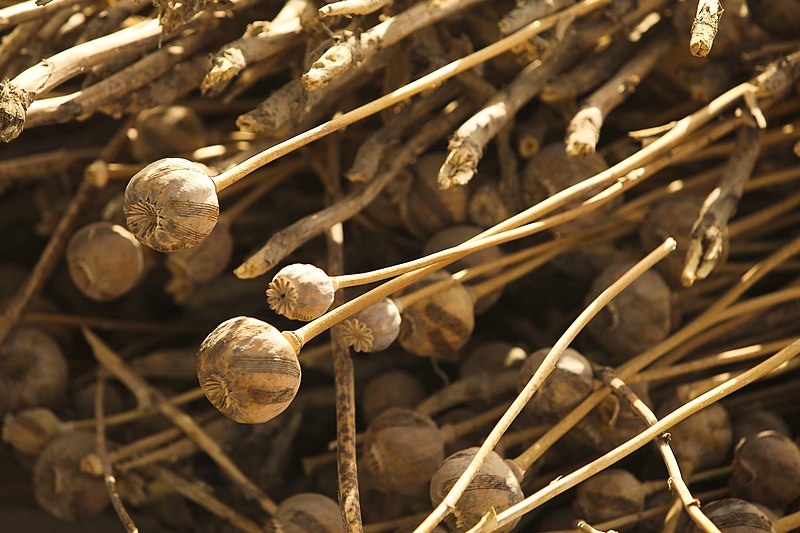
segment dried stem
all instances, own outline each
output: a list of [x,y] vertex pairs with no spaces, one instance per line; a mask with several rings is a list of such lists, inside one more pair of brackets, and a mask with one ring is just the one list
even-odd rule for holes
[[667,53],[672,45],[672,38],[665,32],[657,32],[646,44],[640,48],[635,56],[623,65],[617,73],[584,100],[580,109],[570,122],[565,142],[567,154],[574,157],[587,155],[595,152],[604,120],[612,110],[621,105],[630,94],[634,92],[639,84]]
[[84,326],[82,330],[85,338],[92,348],[97,359],[108,371],[121,381],[136,395],[145,397],[160,412],[177,426],[215,461],[236,483],[246,494],[257,501],[264,511],[271,515],[277,511],[277,505],[241,471],[222,449],[217,442],[206,433],[195,420],[168,401],[158,390],[154,388],[138,375],[96,335]]
[[6,72],[9,63],[17,53],[34,38],[44,23],[45,18],[34,20],[20,24],[9,33],[3,37],[0,46],[0,72]]
[[777,519],[773,524],[773,527],[777,533],[785,533],[800,528],[800,511],[796,511],[793,513],[789,514]]
[[691,30],[690,47],[690,51],[693,56],[700,57],[705,57],[709,54],[719,27],[719,22],[723,12],[724,11],[719,0],[698,0],[697,12],[693,21]]
[[1,9],[0,10],[0,30],[29,21],[37,19],[46,20],[56,12],[74,5],[82,3],[84,0],[52,0],[45,6],[41,6],[34,0],[29,0]]
[[[618,280],[600,294],[579,316],[552,347],[540,366],[503,416],[487,437],[465,471],[459,478],[443,500],[422,524],[416,529],[414,533],[430,533],[457,504],[461,496],[499,440],[555,367],[556,361],[577,335],[596,314],[618,294],[676,248],[676,242],[670,238],[627,272]],[[527,470],[531,463],[524,462],[524,454],[515,460],[523,470]]]
[[94,408],[95,406],[96,426],[96,452],[101,464],[104,481],[112,504],[127,533],[138,533],[138,529],[126,509],[116,489],[116,479],[113,473],[107,450],[104,410],[106,377],[105,372],[101,370],[98,374],[96,382]]
[[318,12],[320,17],[342,16],[365,15],[379,10],[393,3],[393,0],[342,0],[330,3],[321,7]]
[[[669,444],[669,434],[662,434],[655,439],[669,474],[668,486],[674,491],[688,514],[701,530],[707,533],[722,533],[700,509],[700,501],[693,497],[681,473],[677,459]],[[603,382],[610,387],[615,394],[627,402],[631,408],[649,427],[657,423],[658,419],[652,411],[627,384],[614,374],[612,370],[606,369],[601,374]]]
[[553,481],[549,486],[528,497],[497,515],[490,525],[479,525],[471,529],[469,533],[487,532],[513,521],[540,505],[615,463],[657,438],[670,428],[706,407],[758,380],[783,364],[791,360],[800,353],[800,339],[797,339],[778,353],[747,371],[689,402],[667,415],[635,437],[596,460],[570,474]]
[[759,141],[761,133],[759,129],[743,126],[738,131],[736,144],[719,184],[706,199],[702,207],[700,214],[691,231],[691,239],[686,252],[686,262],[680,279],[685,286],[691,286],[698,279],[704,279],[710,274],[726,252],[728,236],[728,222],[735,213],[744,190],[744,185],[750,178],[759,154]]
[[517,2],[517,6],[505,15],[497,24],[502,35],[508,35],[533,22],[558,10],[564,9],[575,3],[575,0],[552,0],[544,2],[540,0],[523,0]]
[[[244,177],[256,169],[305,145],[388,108],[448,79],[485,62],[503,53],[533,37],[553,27],[561,21],[584,15],[608,4],[611,0],[585,0],[564,11],[537,21],[513,34],[486,47],[446,65],[392,92],[278,144],[254,156],[233,168],[226,171],[214,178],[219,191]],[[740,85],[737,96],[746,91]],[[800,53],[797,61],[800,63]],[[728,92],[725,97],[731,97]],[[718,103],[719,99],[712,103]]]
[[451,408],[468,401],[481,400],[488,402],[495,397],[510,392],[515,389],[519,374],[515,369],[494,374],[490,377],[485,374],[479,374],[463,378],[442,388],[418,405],[414,410],[432,417]]

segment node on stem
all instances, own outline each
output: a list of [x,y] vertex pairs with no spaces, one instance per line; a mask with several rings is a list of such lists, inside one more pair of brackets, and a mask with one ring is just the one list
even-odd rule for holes
[[[404,309],[401,314],[402,320],[398,339],[401,346],[406,352],[416,355],[433,357],[446,360],[452,360],[456,358],[458,350],[468,342],[474,328],[474,313],[472,297],[466,288],[457,283],[433,295],[414,302]],[[450,278],[447,274],[437,272],[410,287],[408,292],[425,287],[430,284]]]
[[145,263],[142,247],[131,232],[118,225],[102,221],[88,224],[76,232],[69,241],[66,251],[66,258],[70,276],[74,284],[85,296],[98,301],[109,301],[121,297],[133,289],[142,277],[145,269]]
[[[590,361],[580,353],[568,347],[557,360],[555,368],[542,385],[524,409],[537,419],[542,415],[561,415],[567,412],[582,401],[594,388],[594,379]],[[532,353],[525,361],[520,369],[518,384],[518,390],[522,390],[540,366],[551,348],[543,348]]]
[[153,162],[134,175],[126,189],[123,209],[125,214],[128,227],[140,242],[158,251],[171,252],[196,246],[212,232],[219,218],[219,206],[215,184],[202,167],[187,160],[175,158],[168,158]]
[[645,506],[645,493],[644,486],[633,474],[626,470],[617,468],[612,468],[601,472],[582,483],[577,487],[573,504],[580,514],[580,517],[591,523],[600,523],[619,517],[641,512]]
[[64,434],[49,443],[41,453],[36,462],[33,473],[33,489],[35,498],[41,507],[51,514],[63,520],[73,521],[97,515],[109,504],[108,494],[102,478],[84,474],[79,467],[80,459],[95,451],[95,436],[93,432],[82,430],[76,430]]
[[387,349],[399,335],[401,326],[401,314],[397,306],[391,298],[384,298],[347,319],[343,320],[339,326],[343,342],[357,352],[377,352]]
[[301,371],[295,350],[283,334],[271,325],[251,317],[235,317],[222,323],[210,333],[202,343],[197,355],[197,373],[200,385],[209,401],[223,414],[236,422],[253,424],[266,422],[283,412],[295,397],[301,381]]
[[733,495],[777,509],[783,509],[800,496],[800,448],[796,443],[786,436],[774,431],[766,431],[743,438],[737,445],[734,453],[733,470],[730,479],[729,486]]
[[14,330],[0,348],[0,384],[4,385],[0,390],[0,407],[4,409],[3,414],[29,407],[52,405],[63,396],[67,385],[67,363],[60,347],[49,335],[36,328],[22,327]]
[[276,274],[266,290],[267,299],[270,308],[277,313],[293,320],[310,321],[324,314],[333,303],[336,288],[333,281],[324,271],[313,265],[307,264],[292,264],[283,268]]
[[300,493],[282,501],[277,510],[275,517],[271,520],[276,530],[285,533],[342,533],[343,529],[339,505],[329,497],[314,493]]
[[[451,513],[444,519],[449,529],[455,533],[463,533],[476,524],[485,514],[493,509],[498,513],[521,501],[524,496],[519,480],[510,466],[496,452],[491,452],[471,482]],[[430,494],[431,502],[434,507],[438,506],[449,492],[452,486],[469,465],[479,448],[473,447],[456,453],[448,457],[438,468],[431,479],[430,486]],[[496,531],[506,533],[514,528],[518,521],[514,521]]]
[[365,467],[382,491],[403,494],[414,494],[429,481],[444,458],[445,448],[444,437],[436,424],[430,417],[407,408],[391,408],[378,415],[370,424],[364,437],[364,447]]

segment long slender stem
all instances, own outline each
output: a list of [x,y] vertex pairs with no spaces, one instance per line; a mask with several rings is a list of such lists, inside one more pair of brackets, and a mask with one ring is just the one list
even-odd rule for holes
[[[487,437],[467,468],[443,500],[422,524],[415,529],[415,533],[430,533],[453,508],[457,505],[458,501],[504,433],[555,367],[556,361],[577,335],[596,314],[618,294],[675,249],[676,242],[670,238],[631,269],[598,296],[577,318],[553,346],[540,366],[503,416]],[[531,465],[521,462],[517,461],[524,471]]]

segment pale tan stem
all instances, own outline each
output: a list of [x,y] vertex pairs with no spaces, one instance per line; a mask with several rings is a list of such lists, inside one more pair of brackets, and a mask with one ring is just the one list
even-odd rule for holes
[[773,523],[773,527],[777,533],[786,533],[794,530],[800,528],[800,511],[795,511],[795,512],[782,517],[778,519]]
[[340,1],[329,3],[323,6],[319,10],[319,17],[343,16],[365,15],[379,10],[393,3],[393,0],[340,0]]
[[719,0],[698,0],[698,4],[696,14],[691,28],[690,51],[695,57],[706,57],[711,50],[716,35],[718,30],[720,18],[723,12],[721,4]]
[[63,9],[83,2],[85,0],[53,0],[49,2],[44,6],[39,6],[35,0],[29,0],[1,9],[0,10],[0,30],[36,19],[46,20],[54,13]]
[[[430,533],[453,508],[457,505],[458,501],[502,436],[554,368],[559,357],[588,322],[593,317],[618,294],[675,249],[676,243],[670,238],[627,272],[618,280],[600,294],[577,318],[553,346],[540,366],[503,416],[487,437],[467,468],[443,500],[422,524],[415,529],[415,533]],[[521,462],[519,458],[515,460],[524,471],[531,465]]]

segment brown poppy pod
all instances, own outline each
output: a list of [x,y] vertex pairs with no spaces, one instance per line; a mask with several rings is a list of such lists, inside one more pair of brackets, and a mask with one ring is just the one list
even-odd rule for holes
[[414,494],[427,483],[444,458],[445,438],[437,425],[430,417],[407,408],[390,408],[379,415],[371,422],[364,436],[364,467],[383,491],[404,494]]
[[0,405],[8,411],[16,411],[28,407],[52,405],[62,397],[66,389],[68,372],[66,360],[58,344],[47,334],[37,328],[23,327],[14,329],[0,349],[0,383],[6,386],[0,389]]
[[[757,506],[747,501],[735,498],[726,498],[703,504],[702,509],[704,513],[719,529],[723,533],[776,533],[769,517]],[[702,533],[702,529],[684,513],[680,518],[676,529],[677,533]]]
[[277,313],[293,320],[310,321],[322,315],[329,309],[333,302],[336,289],[334,282],[324,271],[310,264],[292,264],[281,269],[274,277],[266,291],[269,307]]
[[321,494],[311,493],[300,493],[282,501],[272,521],[276,531],[284,533],[342,533],[343,529],[339,505],[332,499]]
[[271,325],[251,317],[235,317],[224,322],[212,331],[201,344],[197,357],[197,373],[200,385],[209,401],[228,418],[241,423],[263,423],[277,416],[287,408],[294,398],[300,385],[301,371],[295,350],[283,334]]
[[743,438],[758,434],[764,431],[775,431],[788,437],[792,436],[788,425],[785,420],[775,413],[758,408],[748,408],[732,413],[731,416],[734,437],[733,441],[737,443]]
[[518,366],[526,360],[527,352],[519,346],[503,341],[489,341],[477,345],[464,359],[459,368],[459,373],[462,378],[484,373],[492,373],[506,371],[513,367]]
[[[432,357],[445,360],[456,360],[457,352],[469,341],[474,327],[474,314],[473,299],[469,291],[460,284],[456,283],[433,295],[419,300],[405,307],[401,314],[402,320],[398,339],[401,346],[406,352],[416,355]],[[409,292],[439,281],[450,278],[448,274],[436,272],[410,287]]]
[[400,207],[401,216],[409,232],[417,237],[426,238],[443,229],[466,221],[470,194],[469,186],[445,190],[440,190],[437,185],[437,178],[439,170],[446,158],[447,154],[443,152],[430,152],[420,157],[413,167],[414,179],[409,191],[401,200]]
[[788,437],[775,431],[766,431],[743,438],[737,445],[734,453],[733,470],[729,482],[732,495],[777,509],[783,509],[800,496],[800,447]]
[[234,244],[229,223],[223,217],[208,236],[199,244],[191,248],[179,250],[166,256],[165,263],[172,276],[167,288],[179,303],[186,300],[196,285],[208,283],[221,275],[230,263],[233,254]]
[[[582,401],[593,389],[594,377],[590,361],[574,349],[567,348],[558,359],[554,369],[534,395],[530,402],[525,407],[526,411],[536,418],[546,415],[560,415],[566,413]],[[518,390],[522,390],[540,366],[551,348],[543,348],[532,353],[525,361],[520,369],[518,385]]]
[[[699,468],[708,468],[718,465],[727,459],[733,443],[733,435],[730,420],[724,407],[717,403],[709,406],[684,420],[670,429],[671,438],[670,443],[672,450],[685,470],[684,474],[689,477],[692,470]],[[662,405],[657,414],[661,417],[675,410],[684,403],[673,397]]]
[[[598,313],[585,329],[609,356],[612,362],[619,363],[665,339],[670,333],[672,317],[671,292],[661,275],[651,270],[645,273],[624,290]],[[610,265],[597,276],[585,301],[588,303],[619,278],[634,265],[627,261]]]
[[378,375],[370,379],[361,395],[361,406],[360,410],[368,424],[384,411],[393,407],[402,407],[413,408],[425,399],[425,390],[419,379],[413,375],[402,371],[390,371]]
[[640,512],[645,509],[645,489],[641,482],[632,474],[624,469],[612,468],[599,473],[582,483],[577,487],[573,504],[581,518],[591,523],[599,523],[615,518]]
[[140,280],[145,270],[145,261],[142,247],[133,234],[123,227],[109,222],[94,222],[83,227],[72,236],[66,249],[66,258],[70,276],[74,284],[85,296],[98,301],[108,301],[121,297],[133,289]]
[[[491,452],[452,511],[444,520],[452,533],[463,533],[473,527],[485,514],[493,509],[498,513],[521,501],[524,496],[518,477],[509,465],[496,452]],[[445,459],[435,472],[430,483],[430,497],[433,507],[438,506],[446,496],[458,478],[466,469],[480,448],[474,447],[456,453]],[[510,531],[517,525],[517,520],[497,530],[501,533]]]
[[131,143],[132,152],[135,158],[140,161],[150,161],[191,151],[208,144],[207,130],[199,116],[196,112],[189,108],[181,106],[169,106],[148,109],[140,112],[136,117],[134,124],[136,134]]
[[84,430],[76,430],[63,434],[52,441],[43,449],[36,462],[33,473],[33,488],[35,497],[40,506],[51,514],[63,520],[72,521],[97,515],[110,503],[108,493],[102,478],[85,474],[80,469],[80,460],[95,450],[95,432]]
[[385,298],[346,319],[338,326],[343,342],[357,352],[378,352],[387,349],[399,335],[402,321],[400,311],[397,306],[391,298]]
[[65,426],[55,415],[51,410],[44,408],[27,408],[14,413],[7,414],[3,422],[2,439],[9,444],[17,451],[26,455],[37,456],[45,446],[57,436],[65,431]]
[[134,175],[127,185],[123,209],[128,227],[140,242],[160,252],[171,252],[195,246],[204,240],[213,230],[219,217],[219,206],[215,184],[202,167],[185,159],[169,158],[153,162]]
[[[546,146],[530,159],[523,170],[522,176],[523,198],[527,205],[534,205],[565,189],[607,169],[608,165],[599,154],[591,154],[584,157],[571,157],[566,154],[563,143],[554,143]],[[612,200],[592,211],[588,212],[574,220],[560,225],[554,228],[555,232],[565,234],[573,233],[604,221],[610,211],[622,201],[620,199]]]
[[[483,232],[479,227],[467,225],[457,225],[442,230],[433,235],[424,246],[422,252],[423,257],[461,244]],[[487,262],[500,259],[504,255],[498,247],[492,247],[470,254],[444,268],[449,272],[455,273],[467,268],[477,266]],[[486,311],[499,300],[503,293],[502,288],[478,299],[474,306],[476,315]],[[485,280],[488,276],[475,277],[476,283]]]
[[682,287],[681,281],[681,273],[684,267],[692,228],[699,215],[703,202],[702,198],[687,194],[680,194],[666,199],[654,205],[640,228],[639,237],[644,250],[652,250],[664,241],[668,237],[673,237],[677,242],[676,251],[665,258],[656,265],[655,269],[662,273],[667,283],[676,288]]

